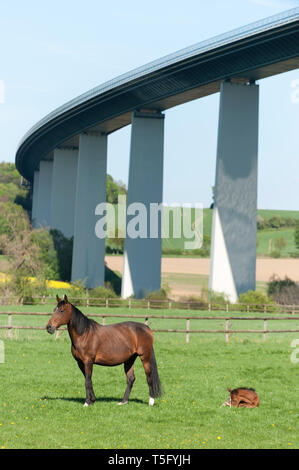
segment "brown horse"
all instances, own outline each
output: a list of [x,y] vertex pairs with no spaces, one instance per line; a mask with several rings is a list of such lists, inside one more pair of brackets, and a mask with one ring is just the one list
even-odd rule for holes
[[57,305],[46,327],[47,332],[51,334],[62,325],[67,325],[72,345],[71,352],[85,378],[86,398],[84,406],[92,405],[96,400],[92,385],[92,376],[93,364],[105,366],[115,366],[123,363],[127,381],[127,387],[120,405],[127,404],[132,387],[135,380],[134,371],[134,363],[137,357],[141,359],[145,372],[149,388],[149,405],[154,405],[154,399],[162,394],[161,386],[153,346],[153,333],[146,325],[136,322],[126,322],[104,326],[102,326],[93,320],[88,319],[82,312],[70,303],[66,295],[62,301],[57,295]]
[[259,406],[260,400],[257,394],[253,388],[241,387],[233,390],[229,388],[226,389],[230,392],[230,396],[227,401],[220,406],[228,406],[233,407],[231,406],[241,407],[254,408]]

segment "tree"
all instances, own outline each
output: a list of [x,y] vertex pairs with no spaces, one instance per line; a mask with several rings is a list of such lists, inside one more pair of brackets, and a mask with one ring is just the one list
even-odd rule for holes
[[71,279],[72,262],[73,242],[73,238],[68,238],[64,236],[62,232],[56,229],[50,230],[50,235],[52,238],[55,250],[57,254],[59,279],[63,281],[70,281]]
[[106,201],[112,204],[117,204],[118,202],[118,196],[121,194],[126,194],[126,187],[124,183],[120,181],[115,181],[112,177],[112,176],[108,174],[107,177],[107,182],[106,191],[107,195],[106,197]]
[[7,256],[10,262],[12,273],[27,276],[41,276],[43,272],[44,263],[40,255],[40,250],[38,244],[34,242],[33,234],[27,213],[22,208],[22,207],[12,203],[2,203],[0,206],[0,218],[1,224],[0,247],[1,251]]
[[274,240],[274,244],[275,248],[279,251],[283,250],[287,245],[287,243],[284,237],[279,237]]

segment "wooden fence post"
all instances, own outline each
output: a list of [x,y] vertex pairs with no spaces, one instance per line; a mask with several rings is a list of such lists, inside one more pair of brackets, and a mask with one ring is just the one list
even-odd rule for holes
[[264,319],[264,332],[263,337],[264,341],[266,341],[267,335],[267,319]]
[[8,338],[12,339],[12,315],[10,314],[8,314]]
[[103,315],[102,320],[102,325],[105,326],[105,318]]
[[106,308],[110,307],[109,306],[109,301],[107,297],[106,302]]
[[226,342],[229,342],[229,321],[227,318],[225,323],[226,337]]
[[190,337],[190,319],[187,319],[186,326],[186,343],[189,343]]

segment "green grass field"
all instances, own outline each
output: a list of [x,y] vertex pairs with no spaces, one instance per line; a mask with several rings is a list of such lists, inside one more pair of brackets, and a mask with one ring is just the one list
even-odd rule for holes
[[[161,379],[165,392],[152,408],[148,406],[148,390],[141,362],[137,358],[135,370],[136,378],[129,405],[121,407],[117,406],[125,390],[125,377],[122,366],[110,368],[95,366],[93,377],[94,388],[97,400],[93,407],[83,408],[85,393],[83,377],[70,353],[70,342],[67,332],[63,332],[58,340],[43,331],[13,330],[13,339],[7,339],[7,330],[0,330],[0,335],[5,347],[5,362],[0,365],[0,448],[63,448],[134,449],[268,448],[299,448],[298,425],[298,364],[291,363],[290,356],[293,350],[291,340],[299,334],[270,334],[264,343],[261,334],[236,334],[226,343],[224,334],[191,334],[190,343],[186,344],[184,334],[155,333],[155,350]],[[220,406],[227,397],[226,387],[248,386],[256,389],[262,401],[258,409],[231,409]],[[15,316],[12,324],[44,326],[49,317]],[[223,328],[223,321],[192,320],[190,328]],[[83,313],[129,313],[120,309],[82,308]],[[262,321],[238,321],[233,327],[262,328]],[[133,314],[184,314],[182,311],[164,311],[131,310]],[[53,306],[18,307],[20,311],[38,311],[51,312]],[[185,327],[185,320],[173,320],[172,324],[167,323],[167,328]],[[166,327],[165,320],[149,320],[152,328]],[[272,321],[268,328],[285,328],[290,323]],[[16,310],[17,307],[1,306],[2,311]],[[7,315],[0,315],[0,324],[7,323]],[[291,328],[298,328],[299,321],[293,321]],[[190,316],[200,313],[189,311]]]
[[[281,252],[281,256],[288,256],[296,251],[294,240],[294,228],[284,228],[280,229],[259,230],[257,233],[258,242],[257,251],[257,256],[270,255],[270,250],[274,252],[274,242],[276,238],[284,237],[286,241],[287,245]],[[258,215],[267,220],[275,216],[279,216],[285,218],[292,218],[299,219],[299,211],[275,210],[258,210]],[[172,232],[170,232],[170,238],[163,238],[162,245],[163,249],[178,249],[183,250],[186,239],[182,236],[181,238],[172,238]],[[210,209],[203,209],[203,234],[206,235],[211,236],[212,226],[212,217],[213,211]],[[163,220],[163,224],[165,224],[165,220]]]
[[271,252],[275,250],[275,240],[281,238],[285,238],[286,246],[281,251],[281,257],[288,257],[291,253],[295,253],[296,249],[294,237],[294,228],[288,228],[286,229],[276,229],[262,230],[257,232],[257,238],[258,242],[257,249],[257,255],[260,256],[264,255],[269,256]]

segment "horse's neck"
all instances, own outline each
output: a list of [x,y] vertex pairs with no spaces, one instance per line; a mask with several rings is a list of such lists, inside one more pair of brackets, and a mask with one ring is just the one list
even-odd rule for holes
[[68,331],[73,345],[77,345],[76,344],[78,337],[83,333],[81,332],[80,332],[78,327],[79,323],[80,316],[84,317],[83,313],[79,310],[72,306],[72,311],[69,322],[67,325]]

